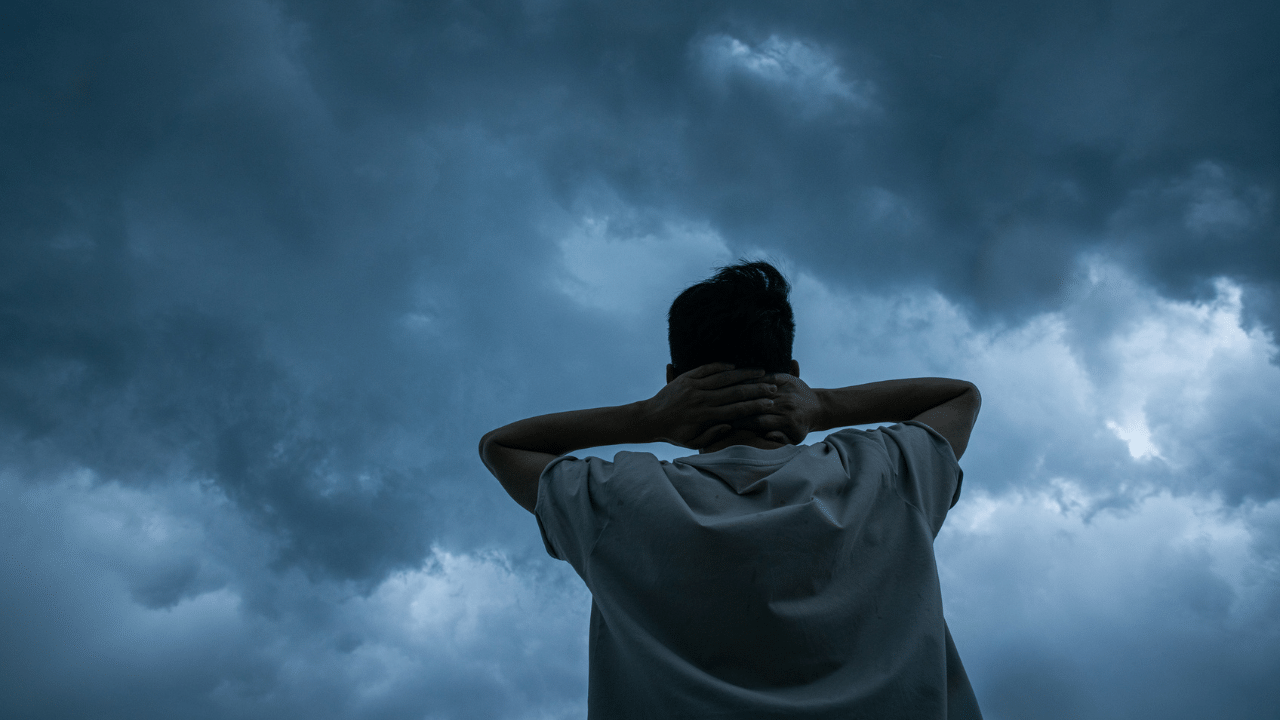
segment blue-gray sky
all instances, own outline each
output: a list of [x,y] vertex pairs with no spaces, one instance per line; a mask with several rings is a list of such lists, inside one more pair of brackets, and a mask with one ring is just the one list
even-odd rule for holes
[[1280,5],[1264,1],[724,3],[452,2],[6,2],[0,9],[0,713],[15,718],[571,718],[585,715],[588,594],[569,568],[545,556],[535,524],[481,467],[474,448],[485,430],[531,414],[638,400],[656,391],[665,371],[665,308],[681,288],[739,257],[774,259],[793,280],[802,376],[825,387],[922,374],[977,382],[985,405],[965,459],[966,491],[936,543],[949,622],[988,718],[1273,718],[1280,694],[1280,377],[1276,333],[1280,323]]

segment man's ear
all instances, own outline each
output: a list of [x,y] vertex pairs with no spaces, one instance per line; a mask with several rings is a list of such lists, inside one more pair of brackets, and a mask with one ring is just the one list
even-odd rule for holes
[[799,362],[793,359],[790,362],[790,374],[795,377],[799,378],[800,374]]
[[666,380],[668,384],[678,377],[678,374],[673,364],[667,364],[666,369]]

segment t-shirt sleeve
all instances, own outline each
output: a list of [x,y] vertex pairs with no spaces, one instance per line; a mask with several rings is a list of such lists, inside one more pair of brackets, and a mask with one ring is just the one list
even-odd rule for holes
[[600,492],[599,480],[610,471],[613,464],[592,456],[582,460],[571,456],[563,456],[551,462],[540,476],[537,500],[534,513],[547,551],[552,557],[569,562],[579,573],[583,572],[586,560],[606,521],[606,517]]
[[907,501],[917,506],[926,516],[935,535],[940,529],[948,511],[959,499],[963,474],[949,442],[940,434],[925,424],[914,420],[878,429],[885,438],[885,445],[898,476],[899,487]]

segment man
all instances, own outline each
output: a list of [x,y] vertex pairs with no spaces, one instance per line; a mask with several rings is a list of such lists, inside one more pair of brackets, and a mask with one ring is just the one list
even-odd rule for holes
[[[980,407],[980,395],[972,383],[938,378],[893,380],[830,390],[808,388],[791,356],[794,327],[786,279],[768,263],[732,265],[679,295],[668,314],[671,356],[666,386],[651,398],[633,404],[545,415],[516,422],[488,433],[480,442],[481,458],[513,498],[536,516],[549,554],[571,563],[593,594],[590,633],[589,718],[980,718],[980,712],[944,620],[932,544],[948,510],[958,498],[962,476],[959,465]],[[619,452],[613,461],[566,456],[570,451],[604,445],[660,441],[699,450],[698,455],[663,463],[649,453]],[[799,445],[810,431],[882,422],[900,423],[867,431],[846,428],[813,445]]]

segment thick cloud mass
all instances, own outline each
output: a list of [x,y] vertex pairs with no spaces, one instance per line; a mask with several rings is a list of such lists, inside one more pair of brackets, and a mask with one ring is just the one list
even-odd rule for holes
[[741,255],[776,259],[796,284],[797,358],[815,386],[917,375],[963,376],[982,387],[985,408],[966,457],[966,494],[937,542],[950,622],[988,718],[1271,717],[1280,658],[1280,394],[1276,333],[1280,323],[1280,97],[1279,4],[1262,2],[864,3],[309,2],[13,2],[0,14],[0,539],[0,715],[19,717],[583,717],[588,595],[568,568],[545,557],[535,525],[482,469],[473,449],[485,430],[529,414],[631,401],[653,393],[663,374],[666,305],[682,287]]

